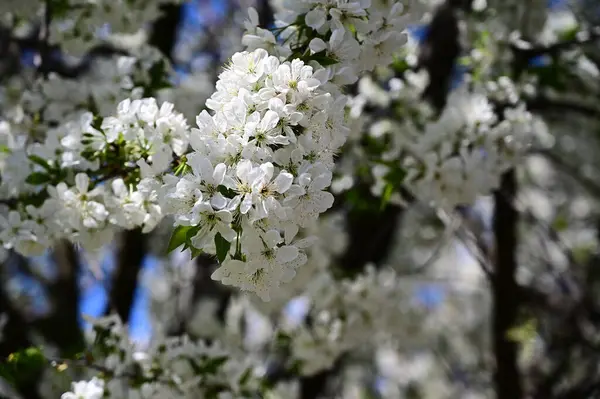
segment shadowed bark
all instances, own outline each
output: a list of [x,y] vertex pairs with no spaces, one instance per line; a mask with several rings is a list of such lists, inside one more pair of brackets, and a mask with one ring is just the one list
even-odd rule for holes
[[176,42],[179,25],[181,18],[181,14],[182,6],[173,4],[164,4],[160,6],[162,15],[153,23],[149,39],[149,43],[159,49],[163,55],[173,62],[173,49]]
[[343,256],[339,259],[338,264],[341,271],[344,276],[351,277],[355,276],[362,272],[367,263],[373,263],[379,265],[384,261],[391,249],[395,232],[399,226],[403,208],[395,206],[388,205],[384,210],[378,213],[372,212],[356,212],[350,211],[347,220],[347,231],[349,238],[348,247]]
[[274,18],[273,11],[270,4],[270,0],[259,0],[258,4],[259,18],[260,26],[265,29],[269,29],[274,22]]
[[300,378],[300,399],[316,399],[320,397],[326,390],[327,386],[329,380],[334,374],[333,370],[324,370],[314,375]]
[[116,266],[110,287],[109,302],[106,311],[107,314],[114,310],[118,314],[123,323],[127,323],[129,320],[137,286],[140,272],[146,253],[146,242],[147,238],[141,231],[141,229],[136,229],[123,232],[119,240],[119,245],[116,256]]
[[[29,339],[28,334],[30,327],[24,318],[13,305],[7,293],[4,288],[3,284],[0,284],[0,313],[6,317],[0,340],[0,365],[5,362],[9,355],[32,346],[32,342]],[[31,374],[22,380],[18,380],[13,387],[23,398],[30,399],[41,399],[41,395],[38,392],[38,386],[37,382],[42,375],[43,369],[38,370],[30,370]],[[6,269],[6,264],[2,264],[0,267]],[[2,396],[0,389],[0,397]]]
[[456,64],[456,60],[460,53],[458,20],[456,8],[448,2],[438,8],[429,26],[427,35],[421,46],[419,57],[419,66],[427,71],[429,75],[429,83],[423,94],[423,98],[428,101],[440,112],[446,105],[448,91],[450,90],[453,73]]
[[46,287],[48,295],[52,305],[52,311],[50,315],[34,321],[33,325],[46,339],[59,348],[62,357],[69,358],[84,349],[85,345],[84,336],[79,324],[79,309],[80,295],[78,281],[80,266],[79,257],[73,245],[65,241],[59,241],[53,249],[53,257],[57,271],[56,278]]
[[519,305],[517,292],[519,288],[516,280],[517,262],[516,256],[517,244],[517,230],[518,214],[513,203],[517,191],[516,172],[512,170],[503,175],[499,192],[495,193],[494,229],[496,245],[496,263],[492,283],[493,309],[493,351],[496,361],[496,368],[494,374],[494,382],[497,399],[519,399],[523,397],[523,389],[518,368],[518,343],[510,339],[507,334],[510,329],[514,327],[517,320]]

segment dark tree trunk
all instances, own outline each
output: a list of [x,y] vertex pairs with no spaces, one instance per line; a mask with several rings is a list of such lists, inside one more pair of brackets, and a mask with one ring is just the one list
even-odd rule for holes
[[78,254],[72,244],[62,240],[55,245],[53,255],[57,272],[56,279],[50,283],[47,289],[53,310],[49,316],[34,321],[33,326],[38,329],[45,338],[60,349],[61,356],[68,358],[85,349],[85,339],[79,323],[79,310],[80,294],[78,280],[80,265]]
[[327,388],[328,381],[333,374],[333,370],[325,370],[313,375],[300,378],[300,399],[316,399],[320,397],[324,394]]
[[173,63],[173,50],[176,42],[179,24],[181,17],[182,6],[173,4],[163,4],[161,7],[162,15],[153,24],[149,39],[149,43],[157,48]]
[[339,267],[343,275],[349,277],[354,277],[363,271],[366,264],[371,263],[379,265],[383,262],[390,251],[395,233],[399,225],[403,209],[396,206],[388,205],[382,212],[378,213],[372,212],[350,211],[347,220],[348,224],[347,229],[349,237],[348,248],[344,254],[338,262]]
[[515,326],[519,309],[518,294],[518,285],[516,281],[517,261],[517,231],[518,213],[513,204],[517,190],[516,175],[515,171],[511,170],[503,175],[500,190],[495,195],[494,229],[496,245],[496,263],[492,281],[493,309],[493,349],[496,360],[496,369],[494,375],[494,382],[497,399],[522,399],[523,391],[518,366],[518,343],[510,339],[507,335],[508,331]]
[[125,231],[121,236],[118,250],[116,256],[117,260],[115,269],[110,288],[109,301],[106,311],[107,314],[114,310],[118,314],[123,323],[127,323],[129,320],[137,286],[138,284],[138,279],[146,253],[146,243],[147,237],[141,232],[141,228],[136,230]]
[[427,35],[421,47],[419,57],[419,65],[427,71],[429,75],[429,83],[423,94],[423,98],[428,101],[439,111],[445,107],[448,93],[450,89],[454,69],[456,64],[456,60],[460,53],[458,18],[456,14],[456,7],[452,2],[448,2],[440,7],[436,12],[429,26]]
[[269,29],[274,22],[274,18],[273,11],[270,5],[270,0],[259,0],[258,4],[259,20],[261,27],[265,29]]
[[[6,317],[6,323],[3,328],[0,343],[0,368],[10,354],[18,352],[32,346],[27,333],[30,329],[30,327],[19,312],[15,309],[2,284],[0,284],[0,313]],[[25,376],[19,376],[13,387],[23,398],[30,399],[41,399],[38,389],[38,382],[44,370],[40,369],[38,370],[29,370],[30,374]],[[7,267],[4,263],[1,267]]]

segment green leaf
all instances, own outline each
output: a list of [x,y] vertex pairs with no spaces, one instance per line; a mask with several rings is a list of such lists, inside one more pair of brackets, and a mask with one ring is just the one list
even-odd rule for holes
[[194,259],[203,253],[203,250],[193,247],[195,246],[191,246],[189,247],[191,255],[191,259]]
[[201,227],[202,226],[194,226],[187,230],[186,237],[186,243],[189,245],[187,246],[191,245],[191,239],[200,231]]
[[39,185],[47,183],[51,181],[51,177],[47,174],[42,172],[35,172],[30,175],[26,178],[26,183],[33,185]]
[[88,150],[84,150],[81,154],[82,157],[90,161],[94,160],[98,156],[96,151],[91,149],[86,149]]
[[192,226],[177,226],[174,230],[172,234],[168,245],[167,252],[169,253],[187,242],[187,235]]
[[558,232],[561,232],[567,230],[569,226],[569,222],[567,217],[563,214],[558,214],[560,215],[557,215],[552,223],[552,228]]
[[220,367],[225,364],[228,360],[228,356],[221,356],[209,359],[208,359],[206,363],[202,367],[204,374],[216,374]]
[[49,3],[51,3],[52,9],[52,16],[58,18],[65,16],[68,11],[69,11],[71,7],[68,0],[53,0]]
[[538,326],[538,321],[534,318],[530,318],[521,324],[514,327],[507,331],[506,335],[507,339],[508,339],[519,344],[522,353],[526,358],[530,358],[533,353],[535,338],[537,334]]
[[223,185],[219,185],[216,189],[220,192],[219,193],[226,197],[231,198],[235,197],[236,194],[234,190],[230,189]]
[[39,374],[40,370],[47,364],[46,360],[40,348],[34,347],[29,347],[18,352],[10,354],[5,361],[0,363],[0,376],[15,385],[21,385],[22,383],[26,383]]
[[392,166],[391,170],[387,173],[385,177],[385,181],[390,183],[397,187],[402,185],[406,176],[406,172],[404,169]]
[[30,161],[46,169],[50,169],[50,166],[46,160],[36,155],[29,155],[29,157],[28,157]]
[[392,63],[392,69],[396,72],[400,72],[398,73],[404,72],[410,68],[410,67],[407,61],[406,62],[406,57],[395,57],[394,61]]
[[251,368],[247,368],[241,376],[238,383],[241,386],[243,386],[247,384],[252,376],[252,370]]
[[573,258],[576,264],[583,265],[587,264],[590,259],[594,254],[594,250],[593,246],[587,245],[580,246],[576,246],[571,250]]
[[102,117],[98,115],[94,115],[94,117],[91,126],[95,129],[102,132],[101,126],[102,126],[103,119]]
[[231,246],[231,243],[224,238],[219,232],[215,236],[215,245],[217,254],[217,258],[220,264],[221,263],[226,259],[228,253]]
[[560,41],[571,41],[575,40],[580,30],[580,26],[579,25],[575,25],[570,28],[567,29],[562,32],[560,32],[558,36]]
[[530,318],[521,324],[514,327],[510,329],[506,332],[506,336],[509,340],[520,343],[525,343],[535,337],[537,330],[537,320],[534,318]]
[[387,185],[386,183],[384,190],[381,200],[380,210],[384,210],[390,200],[394,190],[394,185],[389,183]]

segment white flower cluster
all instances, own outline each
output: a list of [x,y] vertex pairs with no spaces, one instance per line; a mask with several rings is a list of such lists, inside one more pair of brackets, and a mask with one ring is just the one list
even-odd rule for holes
[[229,399],[249,397],[254,393],[260,392],[259,375],[260,368],[249,357],[238,357],[217,343],[208,344],[203,341],[193,341],[186,336],[168,337],[154,337],[150,345],[142,349],[128,337],[128,331],[116,316],[93,320],[94,331],[89,338],[94,339],[94,334],[101,332],[105,338],[100,342],[98,350],[108,352],[104,359],[98,359],[96,364],[97,368],[108,370],[106,381],[95,377],[88,381],[81,381],[72,384],[72,391],[63,394],[60,399],[83,398],[89,399],[104,398],[160,399],[165,398],[201,398],[211,394],[221,399]]
[[8,0],[0,2],[0,16],[3,16],[8,13],[19,16],[36,14],[35,13],[41,9],[41,4],[40,0]]
[[[143,180],[136,185],[126,182],[129,173],[139,169],[142,178],[162,173],[171,166],[173,155],[182,155],[187,149],[188,127],[182,115],[174,112],[172,104],[164,103],[160,106],[151,98],[139,100],[125,100],[119,104],[117,115],[103,119],[100,131],[92,126],[93,116],[89,113],[83,115],[79,123],[70,122],[56,129],[49,130],[44,141],[11,152],[4,166],[0,191],[5,197],[29,195],[25,199],[44,194],[44,190],[39,191],[38,184],[50,184],[45,190],[49,196],[38,207],[33,203],[0,215],[0,240],[5,248],[13,248],[26,255],[40,254],[57,239],[67,238],[90,250],[96,249],[110,241],[116,228],[130,229],[140,226],[146,232],[151,231],[163,217],[152,178]],[[123,157],[116,169],[101,164],[97,158],[90,158],[89,154],[105,154],[114,151],[123,151]],[[60,174],[66,170],[76,175],[72,176]],[[53,185],[54,178],[60,182]]]
[[[165,176],[166,197],[162,209],[175,215],[177,225],[195,227],[190,234],[191,245],[197,249],[213,252],[225,251],[223,264],[211,277],[226,284],[257,293],[264,300],[269,300],[271,291],[295,277],[296,269],[307,261],[306,250],[313,239],[294,240],[299,230],[332,206],[333,196],[324,190],[331,184],[334,155],[346,141],[349,130],[345,124],[346,97],[340,94],[340,85],[354,83],[361,72],[392,61],[392,51],[404,44],[406,18],[401,2],[371,7],[371,1],[349,2],[328,1],[292,1],[286,11],[278,16],[277,26],[287,45],[279,44],[272,32],[259,28],[257,11],[250,8],[243,41],[252,52],[236,53],[216,84],[216,91],[206,104],[214,113],[203,112],[197,118],[198,129],[192,129],[190,142],[194,150],[186,159],[193,172],[180,179]],[[310,57],[311,66],[298,59],[281,62],[283,55],[293,58],[295,49],[303,44]],[[306,30],[314,30],[314,35],[305,36]]]
[[54,73],[45,78],[36,80],[30,89],[24,92],[19,103],[24,107],[27,114],[32,115],[39,114],[40,123],[46,124],[74,120],[84,111],[88,111],[91,103],[100,115],[107,115],[112,113],[120,100],[130,97],[140,97],[141,88],[136,88],[132,78],[136,72],[136,58],[128,56],[117,56],[111,58],[94,60],[91,71],[77,79],[64,78]]
[[[276,30],[287,45],[279,45],[275,33],[258,27],[258,14],[251,8],[246,26],[247,30],[242,41],[250,50],[261,48],[267,49],[270,54],[286,57],[293,53],[293,45],[306,39],[307,51],[312,55],[323,55],[314,59],[318,62],[325,57],[333,62],[333,66],[321,62],[322,66],[327,66],[328,80],[337,85],[345,85],[355,83],[362,72],[372,70],[377,66],[387,66],[393,61],[393,57],[407,41],[405,30],[410,18],[406,8],[407,1],[351,0],[283,0],[282,10],[276,14]],[[308,30],[312,32],[309,37],[301,36]]]
[[104,381],[97,378],[98,377],[93,377],[91,380],[87,381],[84,380],[72,383],[72,391],[66,392],[61,395],[61,399],[79,399],[83,398],[88,399],[102,399],[105,391],[104,386],[105,385]]
[[347,229],[343,212],[330,211],[304,229],[304,236],[317,238],[314,244],[307,250],[308,262],[300,268],[293,280],[282,285],[280,290],[271,293],[271,301],[265,302],[257,298],[251,298],[253,305],[264,314],[271,315],[277,314],[293,299],[304,294],[309,286],[319,279],[321,275],[329,273],[329,268],[334,267],[336,258],[342,255],[348,244]]
[[[388,83],[389,87],[387,91],[365,78],[359,83],[359,95],[351,100],[350,116],[362,122],[359,126],[368,125],[367,132],[371,139],[385,145],[373,162],[373,155],[363,154],[372,164],[371,172],[374,179],[372,193],[382,197],[388,184],[403,185],[419,200],[439,208],[451,210],[457,205],[472,204],[478,196],[487,195],[499,187],[501,175],[516,164],[525,153],[533,139],[539,122],[525,107],[521,101],[510,79],[503,77],[496,82],[489,82],[486,88],[470,88],[463,86],[451,92],[447,100],[447,104],[438,117],[420,101],[420,94],[427,84],[427,74],[423,72],[415,73],[407,71],[403,79],[393,78]],[[370,112],[364,112],[365,105],[375,106],[374,116],[370,118]],[[495,99],[504,107],[495,109],[490,99]],[[389,181],[389,176],[404,176],[402,181]],[[402,201],[399,193],[395,192],[391,199],[395,201]],[[389,111],[382,116],[376,113],[383,109]]]
[[67,0],[46,2],[42,0],[8,0],[0,2],[0,18],[9,15],[20,17],[35,17],[46,13],[45,7],[48,3],[51,22],[50,28],[50,38],[51,42],[60,44],[61,48],[74,55],[81,55],[89,48],[91,44],[102,36],[102,30],[109,27],[109,31],[123,33],[134,33],[145,27],[146,24],[155,20],[161,15],[160,5],[171,3],[180,3],[186,0]]
[[376,343],[392,335],[397,335],[403,319],[403,313],[409,311],[401,305],[407,301],[407,290],[401,286],[402,282],[393,270],[376,271],[373,267],[368,267],[366,273],[353,280],[336,281],[333,276],[325,272],[313,282],[307,294],[310,298],[310,307],[311,323],[303,324],[292,327],[287,333],[292,339],[292,356],[300,362],[302,375],[310,375],[330,367],[337,358],[344,352],[363,347],[368,343]]
[[330,94],[319,90],[321,76],[299,60],[282,63],[261,48],[251,52],[236,53],[217,83],[217,90],[206,104],[216,112],[211,116],[204,110],[197,118],[198,129],[192,129],[190,139],[193,152],[186,156],[192,172],[179,179],[166,176],[165,211],[174,214],[177,225],[200,227],[190,241],[195,248],[210,251],[217,235],[231,244],[230,256],[212,277],[225,283],[256,292],[267,301],[271,289],[294,276],[296,268],[307,261],[303,249],[310,243],[305,240],[293,241],[299,228],[305,226],[333,204],[333,196],[325,190],[331,182],[331,168],[335,151],[344,143],[347,130],[344,126],[343,97],[336,99]]
[[515,165],[525,153],[531,143],[535,126],[534,119],[522,103],[510,103],[498,116],[485,93],[463,89],[454,90],[449,96],[447,105],[437,120],[427,124],[424,129],[407,129],[405,148],[408,155],[403,160],[403,166],[408,170],[404,185],[419,199],[450,211],[457,205],[472,204],[478,196],[489,194],[500,186],[500,176]]
[[145,27],[146,24],[159,18],[161,14],[160,5],[168,3],[181,3],[183,0],[70,0],[60,3],[60,9],[51,6],[50,11],[54,20],[51,26],[50,38],[53,42],[60,43],[63,49],[73,54],[80,54],[86,51],[94,41],[98,39],[100,31],[108,27],[112,32],[127,33],[134,33]]
[[[164,63],[164,59],[156,54],[148,54],[143,61],[133,56],[123,56],[119,55],[108,58],[97,58],[92,61],[89,69],[76,79],[62,77],[54,73],[44,76],[35,75],[30,69],[8,79],[0,89],[0,97],[3,107],[0,117],[0,172],[2,179],[0,186],[0,198],[7,196],[17,197],[20,192],[27,192],[28,188],[22,184],[32,168],[24,164],[30,151],[27,147],[41,147],[34,150],[39,157],[51,161],[59,155],[64,160],[55,166],[69,168],[77,165],[78,170],[95,169],[86,164],[80,154],[86,146],[82,142],[81,133],[87,131],[92,117],[90,111],[94,112],[94,117],[104,117],[112,114],[119,103],[124,98],[137,99],[142,98],[147,89],[157,85],[149,71],[152,67]],[[5,189],[9,181],[13,182],[9,192]]]
[[[216,92],[205,103],[214,114],[204,111],[196,117],[197,128],[189,130],[182,115],[174,112],[171,104],[158,105],[153,98],[124,100],[117,106],[117,115],[101,119],[87,112],[78,120],[64,123],[33,145],[9,148],[9,155],[3,166],[0,198],[18,199],[20,206],[0,217],[2,245],[30,255],[39,253],[59,238],[66,238],[92,250],[108,242],[116,228],[151,230],[164,215],[173,215],[177,226],[186,228],[186,244],[195,249],[217,254],[222,264],[212,278],[248,291],[254,291],[265,300],[269,300],[270,291],[293,278],[298,267],[307,261],[306,249],[315,239],[297,237],[300,228],[304,228],[333,205],[333,195],[325,190],[331,185],[334,156],[345,142],[349,132],[345,116],[346,97],[341,94],[341,85],[355,82],[359,73],[392,61],[392,49],[405,43],[403,5],[399,2],[373,4],[369,1],[351,2],[326,0],[295,2],[278,23],[285,44],[274,43],[274,54],[290,54],[291,61],[272,55],[262,48],[235,54],[216,84]],[[111,98],[132,87],[130,62],[125,60],[115,68],[118,92],[109,91]],[[59,101],[43,110],[43,117],[60,119],[71,111],[68,99],[56,84],[45,85],[63,94],[65,107]],[[257,12],[251,8],[246,40],[253,47],[267,42],[249,36],[271,37],[257,26]],[[194,150],[187,155],[188,142]],[[40,112],[43,101],[36,101]]]

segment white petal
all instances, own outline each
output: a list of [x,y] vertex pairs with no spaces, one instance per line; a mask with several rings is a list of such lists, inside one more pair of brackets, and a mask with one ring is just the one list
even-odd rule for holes
[[[330,79],[331,69],[327,68],[322,68],[315,71],[312,76],[314,78],[319,80],[321,84],[325,83]],[[323,101],[327,100],[328,96],[322,96],[318,98]]]
[[272,248],[282,241],[280,233],[276,230],[270,230],[265,233],[264,238],[265,244],[270,248]]
[[80,193],[86,193],[88,189],[89,183],[89,177],[84,173],[80,173],[76,175],[75,179],[75,183],[77,188]]
[[237,233],[230,227],[223,224],[218,224],[217,227],[218,232],[228,241],[231,242],[237,237]]
[[274,167],[272,163],[268,162],[261,165],[260,168],[266,181],[270,181],[273,175],[274,171]]
[[298,248],[297,247],[292,245],[287,245],[289,246],[284,246],[279,248],[277,252],[276,258],[277,262],[281,264],[284,263],[289,262],[293,260],[298,256],[299,252]]
[[283,194],[284,193],[291,187],[294,178],[292,174],[282,171],[273,182],[273,186],[276,191]]
[[237,177],[244,182],[248,182],[248,177],[252,169],[252,164],[250,160],[245,159],[245,160],[240,161],[237,166],[236,173]]
[[259,16],[257,10],[253,7],[249,7],[248,9],[248,13],[249,19],[253,26],[258,26],[259,24]]
[[277,125],[279,121],[279,115],[275,112],[271,110],[268,110],[265,114],[261,122],[261,126],[264,132],[274,129]]
[[307,13],[305,17],[305,21],[306,25],[316,30],[322,26],[325,23],[326,15],[323,9],[315,8]]
[[327,49],[327,45],[322,39],[318,38],[315,38],[310,41],[309,46],[310,49],[312,53],[318,53],[326,49]]
[[332,179],[332,176],[330,172],[328,173],[324,173],[314,177],[309,187],[309,191],[318,191],[323,190],[328,187],[331,183]]
[[295,242],[294,245],[301,249],[305,249],[310,247],[315,244],[318,240],[318,237],[314,236],[310,236],[305,238],[304,238]]
[[228,202],[226,198],[220,193],[215,193],[212,197],[210,201],[211,205],[216,209],[222,209],[226,207]]
[[252,203],[252,198],[250,194],[245,194],[241,203],[240,208],[240,212],[243,214],[249,213],[248,212],[252,206],[253,202]]
[[336,48],[342,43],[344,36],[345,30],[340,28],[333,30],[331,37],[329,41],[331,45],[332,48]]
[[279,115],[283,113],[285,104],[282,100],[276,97],[269,99],[268,105],[269,109],[275,112]]
[[226,210],[222,210],[215,212],[216,216],[222,221],[225,223],[231,223],[232,219],[232,216],[230,212]]
[[284,228],[284,233],[285,241],[286,243],[290,243],[297,234],[299,230],[299,226],[297,224],[293,223],[288,223]]
[[241,195],[237,195],[229,202],[226,208],[226,210],[230,211],[231,212],[235,211],[240,206],[242,197]]
[[127,195],[128,191],[123,179],[115,179],[111,184],[111,186],[115,195],[119,197],[124,197]]
[[223,182],[225,174],[226,174],[227,167],[224,163],[220,163],[215,166],[212,177],[213,179],[213,184],[219,185]]

